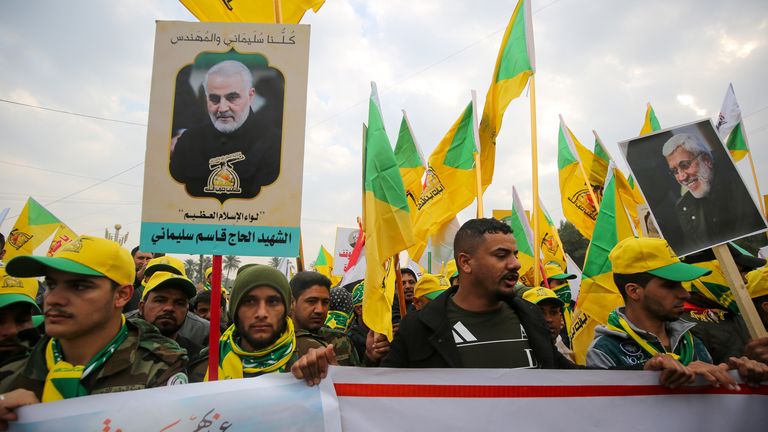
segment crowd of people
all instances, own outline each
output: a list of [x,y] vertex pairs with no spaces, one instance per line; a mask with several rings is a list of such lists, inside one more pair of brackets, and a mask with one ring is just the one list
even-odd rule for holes
[[[328,366],[416,368],[475,368],[612,369],[660,371],[660,384],[672,388],[688,384],[700,377],[719,387],[735,390],[740,387],[729,370],[735,369],[746,384],[755,385],[768,379],[768,337],[750,340],[739,311],[710,299],[690,287],[712,270],[679,260],[662,238],[629,238],[619,242],[609,255],[616,284],[625,304],[610,313],[607,325],[598,327],[584,366],[575,364],[568,333],[574,305],[567,282],[575,277],[553,263],[546,264],[544,286],[532,287],[521,285],[516,240],[508,224],[494,219],[472,219],[461,226],[454,240],[454,259],[441,274],[419,274],[408,268],[401,269],[405,311],[394,300],[392,321],[396,333],[392,341],[368,328],[363,319],[363,281],[334,288],[329,278],[315,271],[301,271],[290,279],[269,265],[249,264],[240,267],[229,291],[223,289],[218,347],[208,347],[212,290],[209,271],[206,286],[198,288],[186,275],[183,262],[173,257],[125,249],[111,240],[84,235],[59,249],[53,256],[17,256],[0,267],[0,429],[17,419],[17,407],[83,396],[209,381],[209,350],[218,349],[217,379],[239,379],[275,372],[289,373],[313,386],[327,375]],[[766,261],[740,253],[737,262],[763,323],[768,325],[768,271]],[[42,303],[35,300],[41,283]]]

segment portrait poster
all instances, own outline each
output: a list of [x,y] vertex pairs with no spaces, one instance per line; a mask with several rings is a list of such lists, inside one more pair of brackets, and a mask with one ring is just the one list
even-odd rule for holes
[[343,276],[344,274],[353,250],[358,238],[359,232],[359,228],[354,228],[336,227],[336,234],[334,252],[334,264],[332,274],[335,276]]
[[662,237],[667,240],[673,251],[679,256],[685,255],[767,230],[766,223],[727,150],[715,130],[710,120],[704,120],[663,130],[619,143],[620,148],[645,199]]
[[140,246],[143,251],[174,253],[285,257],[298,256],[308,69],[310,26],[244,23],[201,23],[157,21],[146,152]]

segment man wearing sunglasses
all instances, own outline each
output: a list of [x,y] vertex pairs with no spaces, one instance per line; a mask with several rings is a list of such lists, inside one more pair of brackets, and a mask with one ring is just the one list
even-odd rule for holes
[[698,136],[683,133],[672,136],[663,146],[662,152],[667,161],[669,172],[683,188],[682,195],[675,205],[676,210],[685,238],[686,243],[698,249],[702,247],[734,238],[731,234],[744,231],[745,227],[758,227],[764,225],[754,208],[754,203],[745,188],[739,186],[740,180],[717,170],[711,149]]

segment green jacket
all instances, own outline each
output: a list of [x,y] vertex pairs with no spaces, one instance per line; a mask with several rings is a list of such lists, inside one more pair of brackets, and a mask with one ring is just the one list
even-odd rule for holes
[[297,347],[298,357],[304,356],[309,349],[313,348],[324,347],[330,344],[333,344],[338,365],[343,366],[361,366],[362,364],[351,340],[344,332],[326,327],[321,327],[317,334],[304,330],[296,330]]
[[[86,377],[83,384],[90,394],[112,393],[187,383],[187,378],[184,369],[187,359],[186,351],[172,340],[161,335],[155,327],[141,320],[127,320],[129,335],[104,365],[95,372]],[[29,356],[3,366],[0,370],[0,394],[16,389],[23,388],[32,391],[41,400],[48,369],[45,358],[45,349],[51,337],[45,337],[34,346]]]

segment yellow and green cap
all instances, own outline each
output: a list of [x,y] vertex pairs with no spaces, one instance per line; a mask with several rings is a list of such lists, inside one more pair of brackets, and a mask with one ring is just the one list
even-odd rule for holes
[[456,261],[453,259],[445,263],[445,266],[443,271],[443,275],[444,275],[446,279],[451,280],[450,279],[458,276],[458,273]]
[[547,279],[564,280],[568,280],[575,279],[577,276],[573,274],[569,274],[564,272],[559,264],[552,262],[554,263],[547,263],[544,267],[545,274]]
[[151,277],[156,271],[168,272],[186,277],[186,272],[184,263],[180,259],[168,256],[161,256],[163,257],[152,258],[147,264],[144,274],[145,279]]
[[614,274],[626,274],[647,273],[660,278],[680,282],[693,280],[710,274],[712,270],[680,262],[665,240],[657,238],[631,238],[620,241],[610,252],[609,257]]
[[162,288],[175,288],[179,289],[190,299],[196,296],[196,288],[193,282],[184,276],[169,272],[163,271],[156,271],[150,278],[147,283],[142,294],[142,300],[144,300],[152,290]]
[[541,287],[533,288],[528,290],[523,293],[523,299],[530,302],[530,303],[537,304],[542,301],[547,300],[556,302],[562,307],[564,303],[557,295],[553,290],[547,288]]
[[363,301],[364,293],[364,281],[362,281],[355,286],[352,292],[352,301],[354,306],[362,305]]
[[440,280],[437,276],[429,274],[424,274],[421,279],[417,282],[414,288],[414,298],[426,297],[431,301],[447,289],[445,286],[441,285]]
[[762,267],[746,274],[747,280],[746,287],[752,299],[762,297],[768,295],[768,267]]
[[132,285],[135,277],[135,263],[128,250],[124,249],[116,242],[102,238],[87,235],[83,235],[60,248],[52,257],[42,256],[17,256],[10,260],[6,267],[8,274],[17,277],[33,277],[44,276],[50,268],[65,272],[89,276],[96,276],[105,277],[115,282],[121,286]]
[[0,308],[19,302],[28,303],[33,306],[33,312],[40,313],[40,310],[34,299],[38,291],[38,284],[36,279],[32,278],[19,278],[8,275],[4,267],[0,267]]

